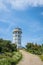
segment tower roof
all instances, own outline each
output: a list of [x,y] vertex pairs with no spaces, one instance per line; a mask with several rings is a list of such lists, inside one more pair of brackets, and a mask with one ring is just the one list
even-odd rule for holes
[[13,33],[18,32],[22,33],[22,32],[21,28],[18,27],[14,29],[13,32]]

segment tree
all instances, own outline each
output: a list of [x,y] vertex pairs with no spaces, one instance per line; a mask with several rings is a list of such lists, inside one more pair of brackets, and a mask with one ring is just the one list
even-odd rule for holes
[[17,51],[17,46],[18,45],[12,44],[10,40],[6,40],[0,39],[0,52],[10,52]]
[[26,48],[26,50],[34,54],[42,55],[41,54],[43,53],[43,43],[42,46],[37,44],[36,42],[36,44],[32,43],[27,43]]

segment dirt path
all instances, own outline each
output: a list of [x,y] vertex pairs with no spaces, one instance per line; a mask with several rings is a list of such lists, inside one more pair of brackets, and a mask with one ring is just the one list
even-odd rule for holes
[[39,57],[35,55],[34,55],[22,50],[19,51],[22,52],[23,57],[22,60],[16,65],[43,65],[43,63]]

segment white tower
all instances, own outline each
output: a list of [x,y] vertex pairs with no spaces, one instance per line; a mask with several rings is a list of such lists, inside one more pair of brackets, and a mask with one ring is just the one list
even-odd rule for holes
[[17,46],[17,48],[21,48],[21,36],[22,32],[21,28],[15,28],[13,32],[13,44],[14,42]]

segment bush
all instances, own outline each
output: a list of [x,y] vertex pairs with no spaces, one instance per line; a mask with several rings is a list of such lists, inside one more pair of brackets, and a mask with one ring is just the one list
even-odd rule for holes
[[0,59],[5,58],[7,57],[3,54],[0,54]]
[[41,60],[43,61],[43,55],[40,55]]
[[39,55],[43,54],[43,45],[39,45],[31,43],[27,43],[26,48],[26,50],[33,54]]
[[5,52],[5,54],[4,52],[5,56],[13,57],[11,56],[14,55],[10,52]]
[[18,52],[17,51],[17,45],[13,44],[11,44],[11,41],[7,40],[0,39],[0,65],[13,65],[14,63],[14,65],[22,58],[22,54]]
[[5,58],[1,59],[0,60],[0,65],[10,65],[10,62],[7,62],[9,61]]
[[20,52],[16,52],[8,53],[10,52],[5,52],[5,53],[1,55],[0,53],[0,65],[13,65],[17,64],[20,59],[22,58],[22,54]]
[[18,63],[18,61],[22,58],[22,54],[19,52],[13,52],[13,54],[14,54],[12,58],[14,60],[12,61],[16,63],[14,64]]
[[10,40],[6,40],[0,39],[0,53],[4,52],[2,53],[6,52],[10,52],[17,51],[17,45],[15,44],[11,44],[11,41]]

